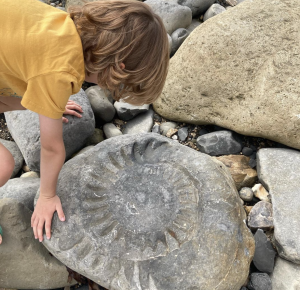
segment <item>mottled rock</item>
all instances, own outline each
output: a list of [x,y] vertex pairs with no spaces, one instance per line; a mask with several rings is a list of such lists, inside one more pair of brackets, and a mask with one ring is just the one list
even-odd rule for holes
[[175,129],[177,125],[177,123],[173,122],[165,122],[160,125],[160,130],[161,134],[165,136],[170,129]]
[[104,90],[103,90],[98,86],[92,86],[85,91],[89,99],[92,109],[94,113],[95,117],[105,122],[109,122],[114,118],[115,114],[115,109],[113,105],[109,100]]
[[273,216],[272,207],[271,203],[262,201],[260,201],[254,205],[248,217],[248,226],[253,229],[259,229],[268,230],[273,228],[274,227],[273,220]]
[[272,273],[274,268],[274,261],[276,254],[276,252],[273,247],[271,243],[267,238],[262,229],[258,229],[255,234],[254,236],[255,240],[255,253],[254,255],[253,262],[255,266],[259,271],[267,273]]
[[124,102],[120,102],[116,101],[114,104],[114,106],[116,110],[118,116],[121,120],[128,121],[132,119],[137,115],[145,112],[148,111],[150,105],[146,104],[139,106],[132,105],[128,103]]
[[253,198],[253,192],[251,188],[247,187],[244,187],[240,189],[239,194],[241,199],[248,202],[252,200]]
[[196,28],[201,24],[199,20],[195,19],[193,19],[191,24],[186,28],[189,33],[189,34]]
[[197,138],[197,145],[201,152],[208,154],[212,156],[223,155],[236,154],[240,152],[242,148],[241,143],[235,136],[233,132],[231,131],[218,131],[210,133],[201,136]]
[[188,129],[187,127],[183,127],[179,129],[178,132],[178,136],[180,140],[181,141],[185,141],[188,136]]
[[15,164],[13,172],[11,178],[15,177],[18,172],[19,172],[23,165],[23,161],[24,161],[22,154],[17,145],[15,142],[9,141],[2,139],[0,139],[0,142],[9,150],[13,157],[15,162]]
[[209,9],[205,12],[203,19],[203,21],[207,21],[208,19],[213,17],[217,15],[222,13],[223,12],[227,10],[222,6],[221,5],[216,3],[216,4],[211,5]]
[[151,132],[155,133],[160,134],[160,126],[161,125],[155,124],[152,129]]
[[93,135],[92,135],[89,137],[87,139],[85,144],[86,146],[95,145],[103,141],[104,139],[103,131],[101,129],[97,128],[95,128],[94,131]]
[[179,5],[174,1],[148,0],[144,2],[144,3],[150,6],[155,13],[160,16],[163,22],[167,32],[170,36],[177,28],[183,28],[187,27],[191,24],[192,20],[192,13],[191,8]]
[[123,134],[128,134],[145,133],[150,132],[153,126],[153,115],[154,113],[152,109],[149,109],[148,111],[144,113],[139,115],[133,119],[127,122],[123,129]]
[[129,290],[136,289],[197,289],[210,290],[216,287],[220,290],[239,290],[248,276],[249,265],[254,251],[253,237],[244,223],[245,215],[240,203],[232,178],[224,165],[210,157],[157,134],[149,134],[125,135],[106,140],[85,153],[70,160],[63,167],[59,177],[57,192],[61,199],[67,222],[60,223],[55,213],[53,220],[53,234],[51,240],[45,240],[44,245],[59,259],[69,267],[109,289]]
[[265,273],[252,273],[250,276],[250,280],[247,286],[249,290],[272,290],[272,284],[271,279],[269,275]]
[[205,11],[216,1],[214,0],[177,0],[177,3],[181,5],[189,7],[192,11],[192,15],[195,16],[205,13]]
[[300,174],[299,170],[300,166],[300,152],[295,150],[279,148],[260,149],[257,154],[258,168],[258,177],[261,182],[268,191],[272,200],[274,224],[274,237],[277,250],[281,257],[295,263],[300,264],[300,231],[296,230],[300,228],[300,223],[299,214],[300,210],[299,187]]
[[264,188],[262,184],[255,184],[252,188],[252,190],[254,194],[254,196],[258,198],[259,200],[263,201],[270,202],[270,196],[266,189]]
[[103,126],[103,130],[105,135],[107,139],[110,138],[117,136],[122,135],[122,132],[112,123],[107,123]]
[[171,54],[173,54],[177,51],[180,46],[188,36],[189,34],[190,33],[186,30],[188,29],[180,28],[173,32],[171,36],[172,40],[172,47]]
[[82,149],[73,156],[74,157],[85,152],[94,147],[93,145],[88,145],[90,146],[87,146]]
[[300,6],[298,0],[254,0],[244,2],[229,10],[220,17],[214,17],[201,25],[193,31],[170,61],[168,76],[161,96],[154,104],[155,111],[166,119],[181,122],[203,125],[214,124],[233,130],[243,135],[261,137],[276,141],[292,147],[300,149],[300,120],[299,115],[300,99],[298,93],[300,89],[300,53],[298,55],[300,38],[299,28],[300,22]]
[[[40,135],[38,114],[28,110],[18,111],[6,112],[5,115],[7,125],[27,164],[32,171],[40,171]],[[95,126],[94,114],[93,113],[88,98],[83,90],[69,98],[79,104],[83,108],[82,118],[78,118],[70,115],[65,116],[69,121],[63,124],[63,136],[66,152],[66,159],[69,159],[72,155],[83,147],[87,138],[93,134]]]
[[274,270],[271,276],[272,284],[272,289],[275,290],[291,290],[291,289],[295,290],[300,289],[300,265],[295,264],[279,257],[278,258],[277,256]]
[[[5,185],[0,188],[0,199],[7,198],[14,199],[23,204],[30,210],[33,211],[34,207],[34,198],[39,188],[40,184],[40,179],[35,177],[28,177],[26,178],[15,178],[8,181]],[[0,226],[1,224],[1,219],[0,221]]]
[[[0,206],[1,226],[3,230],[3,241],[0,247],[0,254],[1,258],[0,265],[0,287],[4,288],[27,289],[53,289],[72,285],[67,282],[68,278],[68,272],[65,266],[59,261],[55,257],[51,256],[44,246],[36,240],[34,238],[31,226],[31,218],[32,212],[22,204],[15,200],[14,199],[0,199]],[[72,284],[76,283],[73,279]]]
[[255,182],[257,178],[257,172],[248,165],[249,161],[249,157],[244,156],[240,155],[228,155],[226,156],[221,156],[217,157],[218,160],[225,164],[228,168],[235,182],[237,189],[238,190],[242,188],[243,187],[248,187],[252,186]]

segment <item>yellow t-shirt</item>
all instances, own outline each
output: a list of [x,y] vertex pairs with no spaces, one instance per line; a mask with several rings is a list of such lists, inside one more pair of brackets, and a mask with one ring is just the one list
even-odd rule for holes
[[36,0],[1,0],[0,21],[0,96],[11,97],[22,97],[21,104],[26,108],[39,114],[56,119],[60,118],[64,112],[65,106],[71,94],[77,93],[80,89],[85,77],[84,63],[82,47],[81,41],[75,26],[72,20],[67,13]]

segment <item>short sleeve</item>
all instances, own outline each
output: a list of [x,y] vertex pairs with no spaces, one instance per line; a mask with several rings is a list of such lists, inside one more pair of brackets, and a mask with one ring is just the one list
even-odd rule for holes
[[57,119],[61,118],[62,116],[69,98],[71,95],[77,93],[80,89],[82,83],[78,83],[77,78],[71,74],[66,72],[52,72],[52,73],[40,75],[32,78],[28,80],[27,89],[22,99],[21,104],[27,109],[50,118]]

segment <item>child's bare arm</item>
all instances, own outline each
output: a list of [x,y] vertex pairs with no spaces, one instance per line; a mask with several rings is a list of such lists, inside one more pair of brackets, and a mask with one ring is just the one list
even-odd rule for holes
[[62,221],[65,219],[60,200],[56,193],[56,187],[58,175],[65,160],[65,150],[62,133],[62,123],[61,119],[53,119],[40,115],[39,114],[41,143],[41,163],[40,165],[41,175],[40,196],[37,202],[32,218],[31,223],[35,237],[42,241],[43,239],[43,232],[44,224],[47,238],[51,238],[51,223],[54,212],[57,211],[59,217]]

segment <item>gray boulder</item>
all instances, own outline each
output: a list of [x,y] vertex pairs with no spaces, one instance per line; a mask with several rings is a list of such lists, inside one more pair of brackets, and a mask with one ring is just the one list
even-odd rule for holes
[[212,156],[223,155],[227,155],[240,153],[242,147],[241,143],[232,131],[227,131],[223,130],[225,131],[218,131],[206,134],[201,136],[197,138],[197,145],[201,152],[208,154]]
[[276,254],[276,252],[273,247],[271,243],[267,238],[262,229],[258,229],[255,234],[254,236],[255,240],[255,253],[254,255],[253,262],[255,266],[259,271],[267,273],[272,273],[274,268],[274,261]]
[[103,126],[103,130],[105,135],[107,139],[121,135],[122,135],[122,132],[112,123],[107,123]]
[[123,135],[106,140],[88,151],[70,160],[63,166],[58,183],[57,192],[61,199],[67,222],[61,223],[55,214],[53,221],[53,234],[51,240],[45,240],[44,244],[50,252],[69,267],[108,289],[128,290],[147,289],[198,289],[239,290],[247,278],[250,263],[254,250],[253,236],[244,223],[245,213],[241,205],[231,177],[224,165],[208,156],[156,134]]
[[188,7],[182,6],[173,1],[150,0],[146,0],[144,3],[150,6],[155,13],[160,16],[163,22],[166,29],[167,33],[171,35],[176,29],[188,27],[192,21],[192,10]]
[[154,113],[152,109],[149,109],[148,111],[144,113],[139,115],[133,119],[127,122],[123,129],[123,134],[128,134],[145,133],[150,132],[153,126],[154,118]]
[[91,105],[93,111],[96,118],[103,120],[105,122],[110,122],[114,117],[115,113],[115,109],[112,103],[109,101],[108,96],[98,85],[88,88],[85,92],[87,95]]
[[204,15],[203,20],[204,21],[208,20],[208,19],[213,17],[217,15],[222,13],[223,12],[227,10],[222,6],[219,4],[213,4],[206,12]]
[[132,119],[137,115],[142,113],[148,111],[149,107],[149,104],[146,104],[139,106],[132,105],[128,103],[124,102],[120,102],[116,101],[114,104],[114,106],[118,115],[119,119],[126,121],[128,121]]
[[[14,199],[23,204],[30,210],[33,211],[34,209],[34,198],[39,188],[40,184],[40,178],[32,177],[28,177],[26,178],[15,178],[8,181],[5,185],[0,188],[0,199],[7,198]],[[1,224],[1,219],[0,221],[0,226]]]
[[180,28],[173,32],[171,36],[172,40],[172,47],[171,54],[173,54],[177,51],[180,46],[188,36],[189,34],[190,33],[186,30],[188,29]]
[[[5,115],[7,125],[27,164],[32,171],[40,171],[40,135],[38,114],[27,110],[23,111],[18,111],[6,112]],[[95,125],[94,115],[87,97],[82,89],[80,92],[70,97],[70,99],[78,103],[83,108],[82,118],[79,118],[69,115],[64,116],[70,121],[63,125],[63,135],[66,152],[66,159],[69,159],[72,155],[83,147],[87,138],[93,134]]]
[[300,210],[299,185],[300,175],[300,152],[295,150],[279,148],[260,149],[257,155],[258,169],[258,176],[261,182],[268,191],[271,197],[273,209],[274,229],[274,237],[277,250],[281,257],[295,263],[300,264],[300,230],[299,232],[300,224],[299,214]]
[[177,3],[181,5],[189,7],[192,11],[192,13],[193,17],[202,14],[204,14],[207,9],[216,1],[214,0],[177,0]]
[[11,178],[15,177],[15,176],[21,169],[23,165],[24,160],[22,154],[20,150],[15,142],[9,141],[2,139],[0,139],[0,142],[9,150],[13,157],[15,162],[15,165]]
[[59,261],[55,257],[51,256],[44,246],[36,240],[34,238],[31,226],[31,218],[32,212],[22,204],[12,199],[0,199],[0,206],[1,226],[3,230],[3,241],[0,247],[0,287],[12,289],[53,289],[77,284],[73,279],[71,283],[68,283],[68,272],[65,266]]
[[300,289],[300,265],[295,264],[279,257],[278,258],[277,256],[274,270],[271,276],[272,284],[272,289],[275,290],[295,290]]

